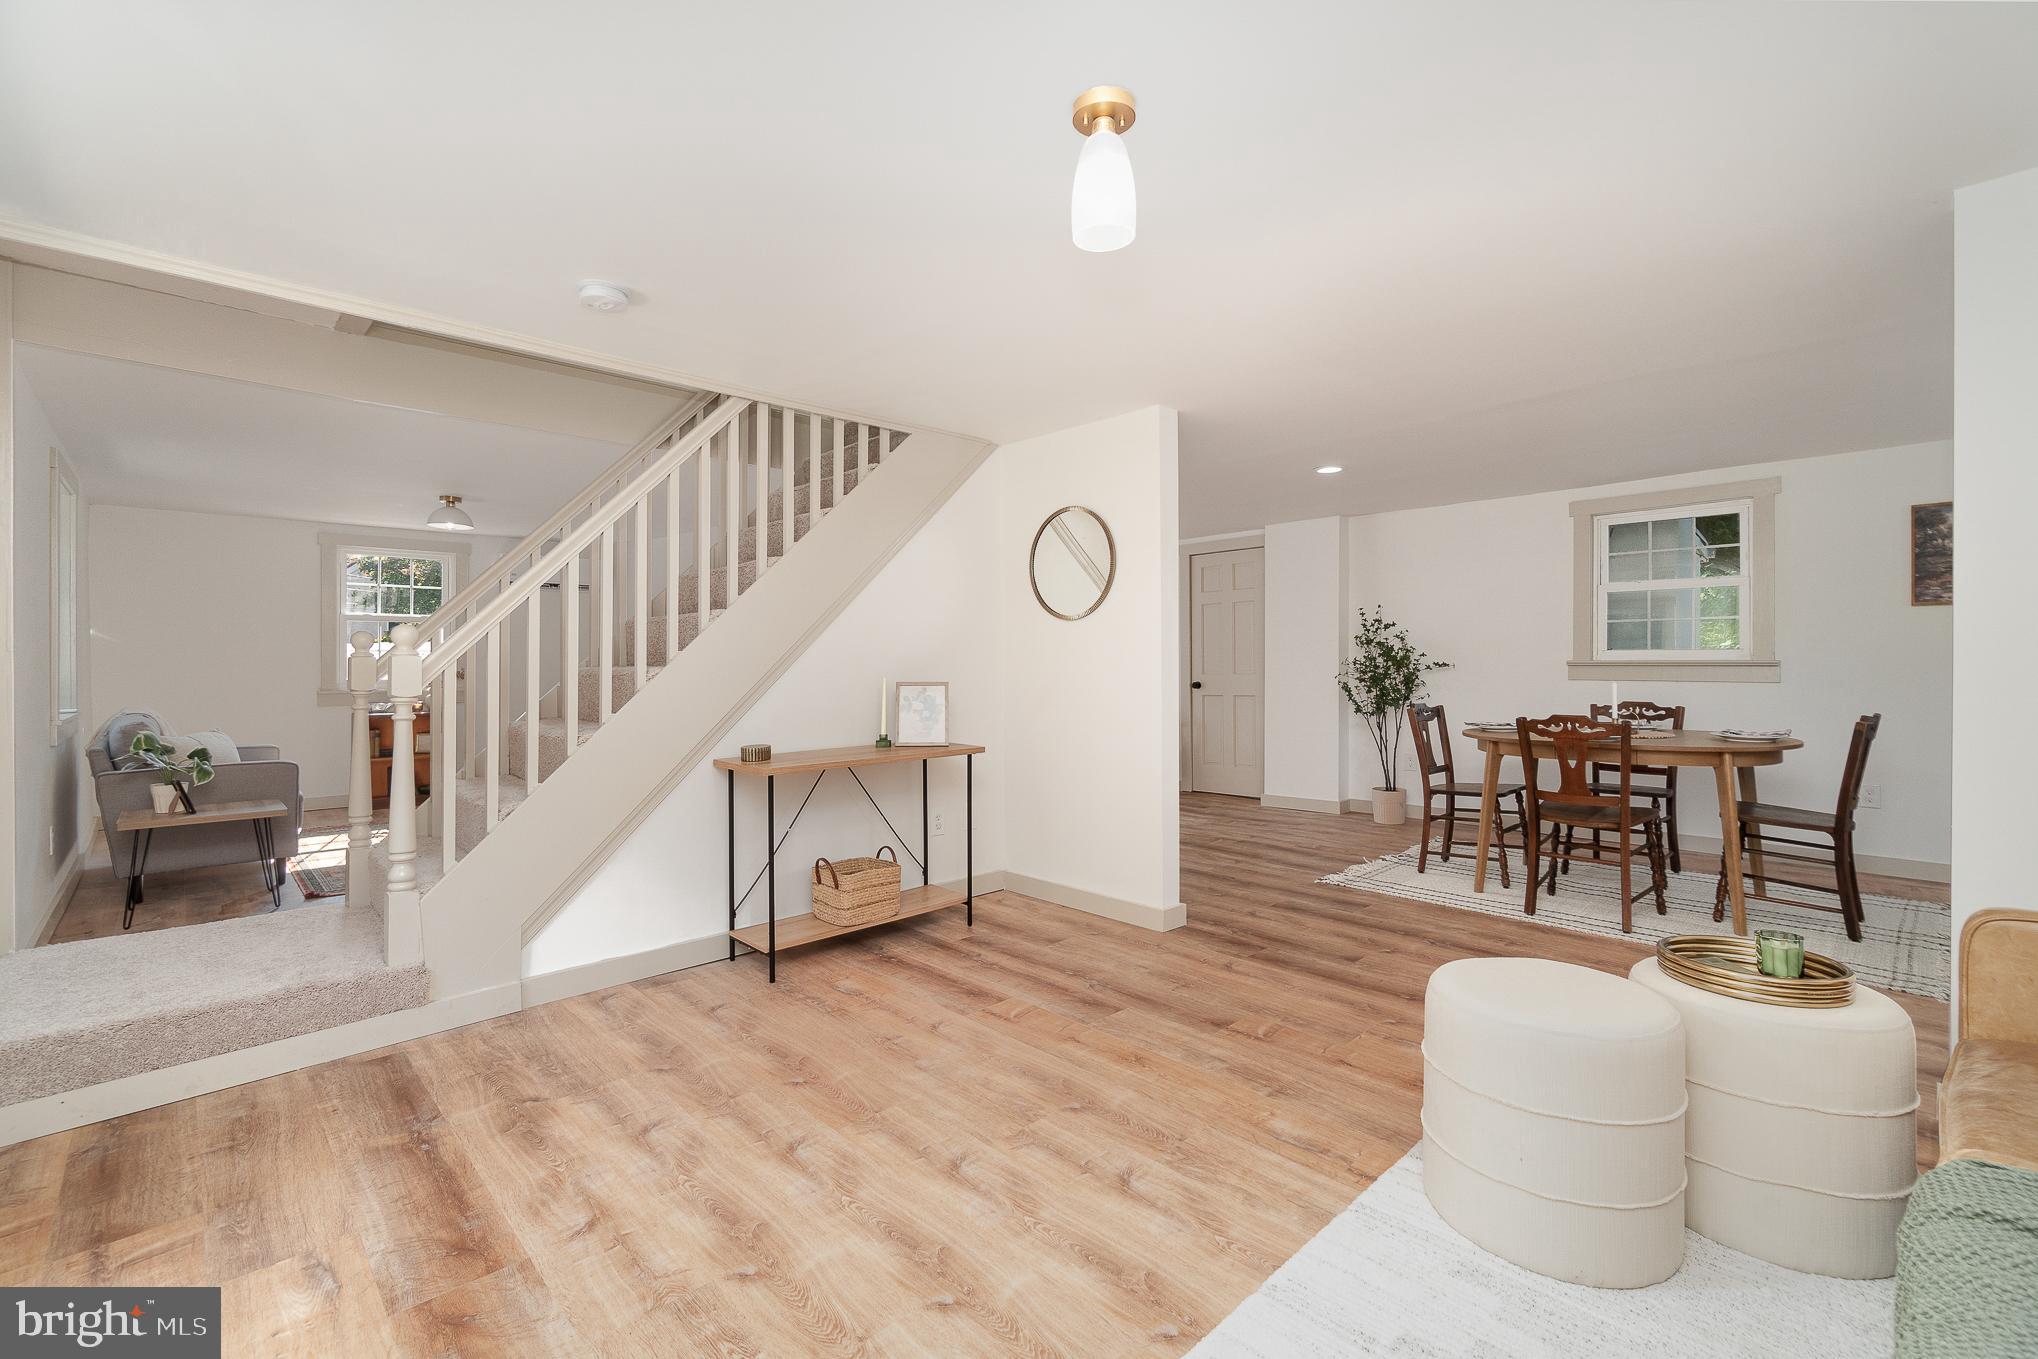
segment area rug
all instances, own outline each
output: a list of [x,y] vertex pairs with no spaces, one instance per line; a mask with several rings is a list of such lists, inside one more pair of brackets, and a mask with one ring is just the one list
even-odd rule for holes
[[345,864],[328,866],[292,867],[291,874],[304,898],[308,900],[345,895],[347,876]]
[[[1469,850],[1445,862],[1432,853],[1427,873],[1416,872],[1417,851],[1412,849],[1351,867],[1318,881],[1586,933],[1650,943],[1670,935],[1724,933],[1731,927],[1712,920],[1716,874],[1687,872],[1669,874],[1668,914],[1658,916],[1651,897],[1634,904],[1632,935],[1620,931],[1618,869],[1586,863],[1574,864],[1554,897],[1539,892],[1535,917],[1523,914],[1524,891],[1517,854],[1513,888],[1502,890],[1496,868],[1489,868],[1486,893],[1472,892],[1473,856]],[[1951,917],[1945,905],[1864,893],[1863,941],[1848,940],[1837,916],[1749,901],[1749,929],[1780,928],[1803,934],[1808,950],[1848,963],[1865,985],[1944,1001],[1950,997]]]
[[1418,1147],[1367,1189],[1190,1351],[1190,1359],[1332,1359],[1343,1356],[1477,1356],[1481,1359],[1600,1356],[1734,1356],[1738,1359],[1889,1356],[1893,1351],[1894,1280],[1842,1280],[1800,1273],[1735,1252],[1687,1230],[1684,1265],[1669,1281],[1646,1289],[1610,1290],[1560,1282],[1506,1262],[1458,1235],[1436,1213],[1423,1194]]

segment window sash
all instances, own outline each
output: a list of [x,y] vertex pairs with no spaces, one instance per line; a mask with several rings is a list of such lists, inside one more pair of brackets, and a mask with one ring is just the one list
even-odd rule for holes
[[[1760,568],[1753,555],[1753,501],[1735,500],[1614,513],[1595,517],[1593,657],[1597,660],[1617,660],[1645,664],[1655,661],[1739,661],[1751,658],[1753,637],[1752,598],[1753,577]],[[1738,543],[1740,571],[1731,575],[1693,576],[1616,582],[1610,579],[1613,529],[1619,525],[1693,518],[1733,514],[1739,519]],[[1608,625],[1609,619],[1609,599],[1612,595],[1735,587],[1739,646],[1732,648],[1611,648],[1608,643]],[[1703,617],[1701,599],[1695,599],[1693,618],[1694,640]]]
[[[369,652],[378,659],[391,648],[381,637],[394,624],[420,622],[438,611],[437,607],[423,613],[399,613],[378,609],[358,613],[352,609],[351,591],[375,591],[377,605],[384,603],[384,591],[430,590],[437,593],[441,608],[457,589],[456,571],[457,559],[452,555],[419,550],[380,549],[341,545],[334,554],[338,589],[337,642],[338,688],[347,688],[346,664],[352,648],[352,633],[366,630],[376,638]],[[440,584],[436,586],[413,586],[407,579],[400,584],[383,581],[390,561],[431,561],[439,566]],[[356,559],[364,557],[379,559],[373,580],[349,579]],[[429,645],[421,641],[420,654],[428,653]]]

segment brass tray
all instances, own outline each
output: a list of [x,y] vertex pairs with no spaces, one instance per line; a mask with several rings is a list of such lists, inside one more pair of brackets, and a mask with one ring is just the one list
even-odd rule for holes
[[1755,940],[1738,936],[1683,935],[1658,941],[1656,957],[1663,974],[1700,989],[1751,1002],[1800,1008],[1838,1008],[1852,1003],[1853,972],[1847,965],[1807,950],[1802,978],[1792,979],[1761,975],[1756,964],[1757,950]]

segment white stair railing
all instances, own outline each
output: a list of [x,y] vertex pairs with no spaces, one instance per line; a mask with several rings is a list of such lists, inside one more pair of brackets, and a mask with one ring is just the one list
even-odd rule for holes
[[[377,660],[359,635],[348,667],[355,721],[349,799],[349,877],[385,902],[391,961],[417,958],[422,890],[414,717],[428,702],[433,734],[429,806],[435,826],[437,877],[446,874],[575,751],[586,733],[580,710],[583,683],[597,686],[590,709],[596,725],[613,716],[620,678],[632,696],[683,647],[681,594],[691,572],[695,634],[794,546],[806,524],[836,505],[906,436],[886,427],[736,398],[721,398],[710,407],[680,410],[641,444],[620,486],[606,481],[582,493],[432,618],[392,629],[389,650]],[[357,867],[371,862],[370,708],[385,702],[396,722],[388,802],[387,870],[379,891]],[[505,682],[520,670],[520,704],[507,701]],[[542,591],[556,585],[560,606],[548,616]],[[512,774],[512,734],[518,720],[524,727],[514,746],[523,768]],[[557,657],[557,684],[542,685],[544,666]],[[564,749],[546,760],[545,740],[562,736]],[[653,622],[662,624],[662,642],[653,646]]]

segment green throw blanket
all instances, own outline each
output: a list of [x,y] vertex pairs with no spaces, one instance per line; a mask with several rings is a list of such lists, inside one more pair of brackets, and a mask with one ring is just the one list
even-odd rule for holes
[[1896,1317],[1898,1359],[2007,1359],[2012,1356],[2038,1356],[2038,1173],[1971,1160],[1954,1160],[1934,1169],[1917,1183],[1899,1230]]

